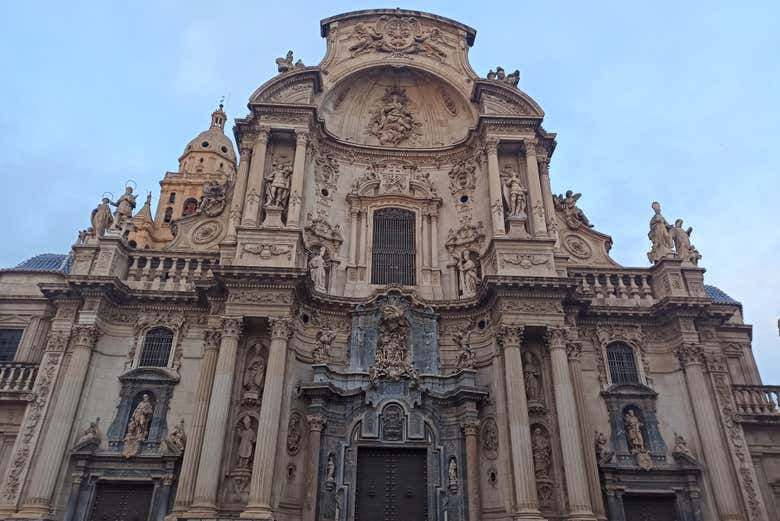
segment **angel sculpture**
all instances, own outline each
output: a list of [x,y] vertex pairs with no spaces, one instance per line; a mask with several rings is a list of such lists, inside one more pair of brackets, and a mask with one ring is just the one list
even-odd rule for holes
[[554,197],[554,203],[556,208],[564,212],[566,223],[572,228],[576,228],[582,225],[592,228],[593,226],[583,212],[577,205],[578,200],[582,197],[581,193],[575,193],[571,190],[567,190],[564,196],[560,194]]
[[682,229],[683,219],[676,219],[674,226],[669,226],[668,229],[675,247],[676,256],[684,261],[689,262],[696,265],[701,256],[696,248],[690,243],[690,238],[693,228],[689,226],[687,229]]

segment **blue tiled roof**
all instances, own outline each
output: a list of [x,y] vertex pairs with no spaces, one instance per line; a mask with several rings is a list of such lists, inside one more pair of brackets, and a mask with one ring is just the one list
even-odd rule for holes
[[740,303],[717,287],[710,285],[704,285],[705,293],[707,297],[714,302],[720,304],[738,304]]
[[69,273],[72,263],[72,256],[64,254],[55,254],[48,253],[37,255],[26,260],[14,267],[12,270],[25,271],[37,271],[54,272]]

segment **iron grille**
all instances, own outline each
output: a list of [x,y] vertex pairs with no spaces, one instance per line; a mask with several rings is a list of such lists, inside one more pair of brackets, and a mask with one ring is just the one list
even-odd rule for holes
[[20,342],[23,330],[21,329],[0,329],[0,361],[13,361]]
[[639,383],[639,379],[633,350],[630,346],[620,343],[610,345],[607,349],[607,355],[612,384]]
[[173,332],[166,328],[156,328],[147,332],[140,360],[140,366],[149,367],[167,367],[173,339]]
[[396,208],[387,208],[374,211],[373,231],[372,278],[372,284],[386,284],[395,283],[403,285],[416,285],[415,215],[412,211]]

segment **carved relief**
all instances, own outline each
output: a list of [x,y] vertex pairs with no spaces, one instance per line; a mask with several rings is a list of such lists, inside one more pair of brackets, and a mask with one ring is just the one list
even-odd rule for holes
[[223,212],[226,206],[226,199],[227,183],[223,184],[213,181],[207,181],[204,185],[202,195],[198,207],[198,212],[208,217],[217,217]]
[[460,221],[460,227],[456,230],[451,228],[448,233],[445,245],[449,253],[452,254],[458,249],[463,248],[468,248],[476,250],[481,250],[485,237],[485,229],[482,221],[478,221],[476,225],[472,224],[472,219],[470,215],[462,215]]
[[98,426],[99,418],[95,421],[90,423],[88,427],[84,430],[79,438],[74,445],[73,450],[83,450],[87,448],[96,448],[100,443],[100,436],[98,430]]
[[404,378],[417,379],[417,372],[412,366],[408,343],[409,326],[404,314],[405,310],[401,304],[387,303],[382,307],[378,329],[378,336],[375,361],[373,366],[369,370],[369,378],[373,381],[381,378],[385,378],[394,381]]
[[455,164],[448,174],[450,181],[449,189],[454,196],[460,195],[467,195],[472,193],[476,188],[476,163],[472,160],[462,160]]
[[535,266],[543,265],[549,263],[551,259],[547,256],[535,255],[528,255],[517,254],[513,255],[503,255],[500,257],[503,268],[508,264],[524,269],[531,269]]
[[247,254],[259,257],[259,258],[264,260],[269,259],[275,256],[287,256],[287,260],[292,260],[292,247],[288,245],[281,245],[274,243],[249,243],[243,245],[241,251],[241,257]]
[[358,41],[349,47],[352,57],[373,51],[387,53],[396,56],[419,54],[429,57],[443,60],[448,55],[438,46],[443,40],[438,28],[423,28],[422,24],[414,17],[383,16],[373,25],[361,22],[355,25],[351,35]]
[[221,224],[215,221],[209,221],[201,224],[194,228],[191,235],[193,244],[205,244],[219,237],[222,230]]
[[577,201],[582,197],[580,193],[575,193],[571,190],[567,190],[565,195],[560,194],[553,197],[555,208],[564,214],[564,221],[570,229],[576,229],[582,226],[592,228],[593,226],[583,212],[577,205]]
[[453,337],[453,341],[459,346],[460,350],[457,361],[456,368],[459,369],[474,369],[476,364],[476,356],[470,342],[470,338],[474,328],[474,323],[471,321],[454,332]]
[[290,183],[290,179],[293,171],[293,167],[291,162],[282,163],[274,162],[270,171],[265,178],[265,195],[264,208],[286,208],[290,195],[289,191]]
[[293,455],[297,454],[302,446],[303,434],[303,419],[300,413],[293,411],[290,416],[288,424],[286,446],[288,454]]
[[482,431],[481,433],[482,447],[485,457],[492,460],[497,458],[498,453],[499,443],[498,428],[494,418],[485,418],[482,423]]
[[403,441],[403,427],[404,411],[398,404],[390,404],[383,410],[382,417],[382,427],[383,437],[385,441]]
[[520,76],[519,70],[516,70],[511,73],[507,75],[502,66],[498,66],[494,72],[491,68],[486,77],[487,80],[495,81],[507,84],[517,88]]
[[537,479],[542,478],[550,478],[552,462],[551,457],[552,453],[551,446],[549,439],[549,434],[543,426],[536,425],[532,427],[532,450],[535,474]]
[[407,141],[413,142],[420,135],[418,129],[421,125],[409,109],[409,100],[404,89],[397,87],[391,87],[386,89],[385,93],[370,120],[366,132],[376,137],[382,145],[396,146],[401,143]]
[[586,242],[575,235],[568,235],[564,237],[563,242],[564,248],[575,257],[585,260],[590,258],[593,253],[591,246]]
[[314,363],[327,363],[330,358],[330,351],[331,345],[335,339],[336,335],[333,330],[326,328],[322,328],[317,332],[316,339],[316,345],[312,353]]
[[163,442],[169,452],[179,453],[183,452],[186,446],[186,442],[187,438],[184,429],[184,421],[182,418],[179,423],[174,425],[174,427]]

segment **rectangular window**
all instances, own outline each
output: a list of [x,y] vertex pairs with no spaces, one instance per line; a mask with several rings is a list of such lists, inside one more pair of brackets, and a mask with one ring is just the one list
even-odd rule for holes
[[0,361],[13,361],[21,339],[23,331],[23,329],[0,329]]
[[412,211],[396,208],[387,208],[374,211],[373,223],[372,284],[385,284],[416,285],[416,252],[415,229],[415,215]]

